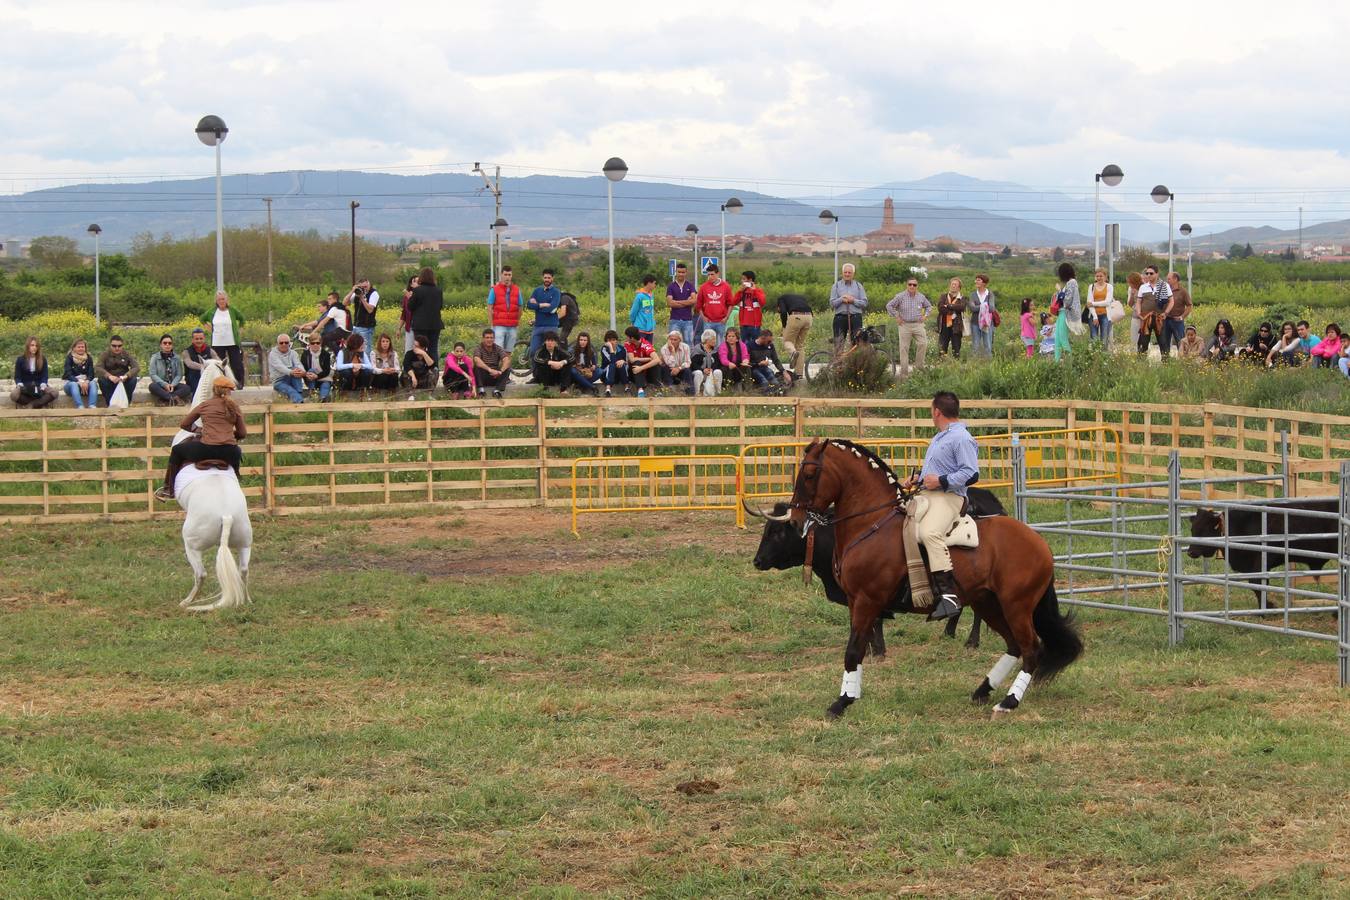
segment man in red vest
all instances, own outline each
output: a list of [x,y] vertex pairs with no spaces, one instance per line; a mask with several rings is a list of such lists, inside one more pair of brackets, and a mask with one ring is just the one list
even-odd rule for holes
[[488,297],[488,303],[495,343],[502,348],[508,360],[514,348],[521,311],[521,289],[512,283],[513,274],[510,266],[503,266],[501,270],[501,280],[491,288]]
[[721,278],[719,268],[715,263],[707,268],[708,279],[699,289],[694,310],[704,319],[706,328],[710,328],[716,333],[719,344],[724,340],[727,323],[733,301],[731,286]]

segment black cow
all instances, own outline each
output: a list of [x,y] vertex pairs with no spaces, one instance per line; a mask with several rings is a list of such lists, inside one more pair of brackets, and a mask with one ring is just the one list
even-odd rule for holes
[[[754,561],[755,568],[762,571],[773,569],[787,569],[802,566],[805,560],[806,542],[789,523],[767,520]],[[827,598],[832,602],[847,606],[847,597],[834,576],[833,561],[835,546],[833,525],[817,528],[811,570],[821,579]],[[969,491],[971,511],[977,516],[1002,515],[1006,512],[997,497],[987,490],[971,487]],[[887,610],[875,624],[870,640],[872,655],[884,658],[886,650],[881,620],[893,618],[897,608]],[[980,620],[976,616],[966,643],[967,648],[978,648],[980,641]],[[947,619],[945,635],[954,638],[960,615]],[[776,503],[772,514],[781,516],[789,510],[786,503]]]
[[[1216,510],[1200,508],[1191,519],[1191,537],[1221,539],[1226,530],[1231,538],[1246,543],[1264,543],[1250,538],[1262,534],[1283,535],[1334,533],[1338,527],[1336,520],[1300,515],[1295,510],[1337,513],[1339,506],[1338,498],[1327,497],[1278,502],[1266,514],[1253,509],[1231,509],[1225,514]],[[1284,539],[1273,538],[1266,542],[1269,549],[1265,551],[1237,548],[1228,549],[1226,556],[1229,568],[1239,574],[1267,571],[1286,564]],[[1304,563],[1312,570],[1320,571],[1329,560],[1309,556],[1296,551],[1314,551],[1334,554],[1338,552],[1337,539],[1333,536],[1324,538],[1290,538],[1288,563]],[[1187,553],[1191,558],[1213,557],[1222,547],[1190,545]],[[1253,589],[1263,609],[1268,605],[1264,592]],[[1254,583],[1265,584],[1265,578],[1247,578]]]

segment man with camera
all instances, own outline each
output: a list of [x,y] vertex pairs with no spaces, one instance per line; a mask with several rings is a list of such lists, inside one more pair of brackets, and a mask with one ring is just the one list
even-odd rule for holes
[[363,278],[354,285],[344,301],[353,314],[353,332],[361,334],[367,347],[374,348],[374,332],[376,321],[376,311],[380,298],[378,291],[373,289],[369,278]]

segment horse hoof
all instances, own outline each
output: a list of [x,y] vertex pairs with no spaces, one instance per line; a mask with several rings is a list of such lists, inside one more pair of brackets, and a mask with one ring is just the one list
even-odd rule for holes
[[848,707],[854,702],[853,698],[842,695],[827,708],[827,718],[834,720],[840,718]]
[[1019,702],[1015,697],[1009,696],[1003,699],[1000,703],[993,708],[992,717],[996,719],[1011,713],[1019,706]]
[[971,698],[971,704],[979,706],[987,705],[990,699],[991,695],[990,693],[977,691],[972,693]]
[[965,648],[969,650],[975,650],[979,649],[980,645],[979,641],[972,641],[974,642],[968,640],[964,645]]
[[1006,720],[1008,715],[1013,711],[1011,710],[1002,708],[1001,706],[996,706],[992,709],[991,716],[991,721],[1002,721]]
[[877,661],[881,661],[885,660],[886,656],[886,652],[882,651],[878,652],[874,651],[872,654],[873,659]]

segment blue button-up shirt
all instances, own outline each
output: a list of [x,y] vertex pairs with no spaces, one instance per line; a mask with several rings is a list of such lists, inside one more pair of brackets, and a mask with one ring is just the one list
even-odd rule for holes
[[561,293],[559,288],[555,285],[549,287],[539,286],[534,289],[527,304],[535,313],[534,328],[539,329],[555,329],[560,325],[557,312],[561,304]]
[[938,475],[944,480],[944,490],[963,497],[967,496],[967,486],[978,477],[978,460],[976,443],[962,422],[950,422],[947,428],[937,433],[930,442],[921,472],[921,478],[930,474]]

